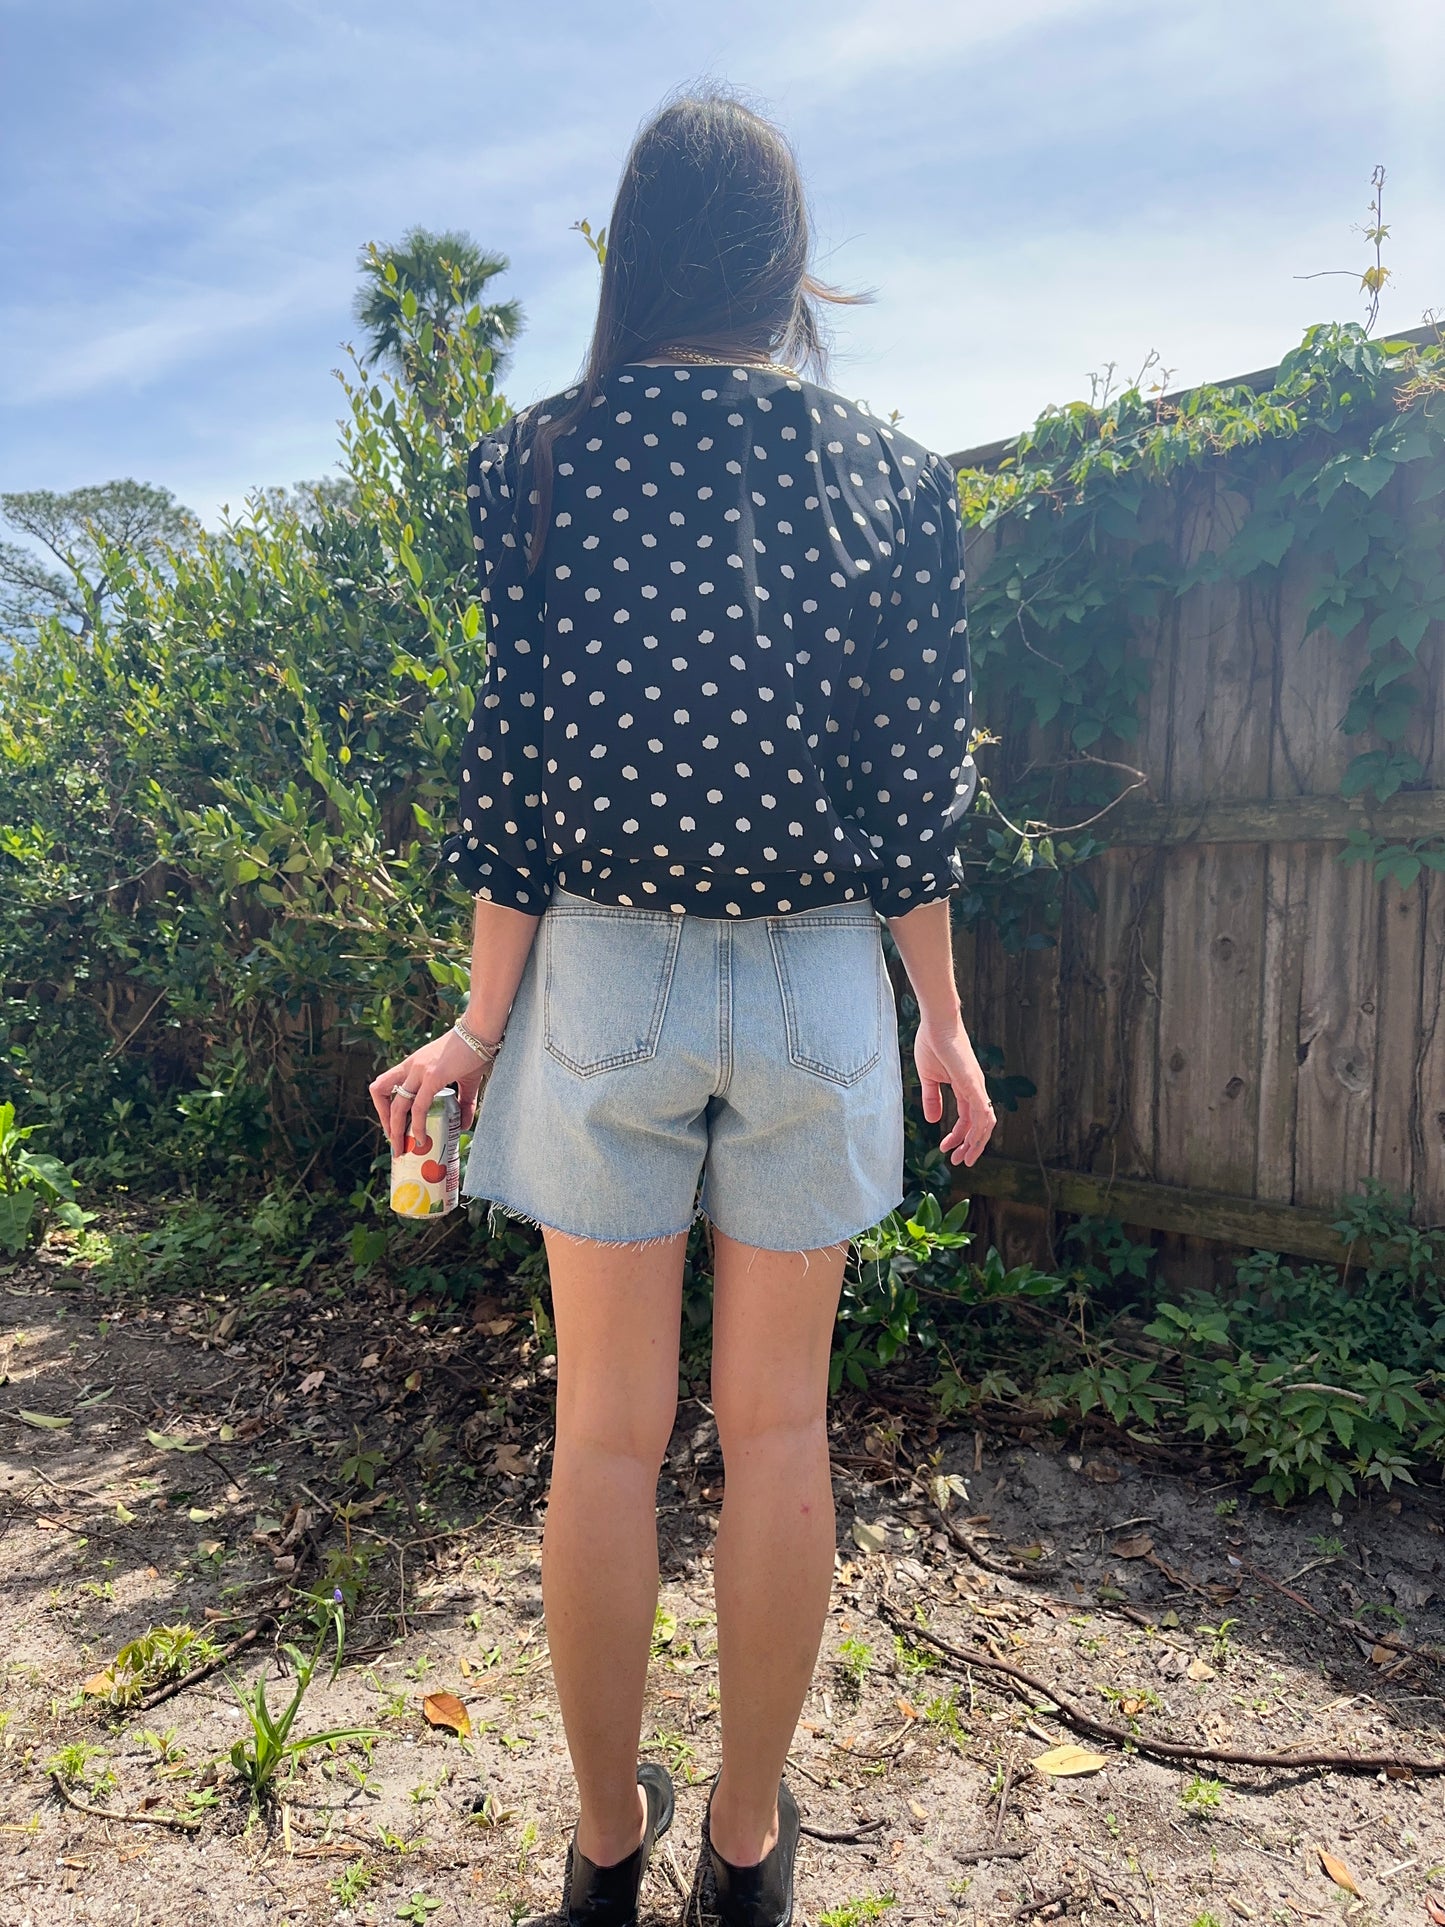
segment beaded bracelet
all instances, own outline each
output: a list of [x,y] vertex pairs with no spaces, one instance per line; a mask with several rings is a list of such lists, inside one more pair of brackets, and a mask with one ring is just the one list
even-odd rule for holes
[[475,1055],[479,1057],[490,1070],[494,1064],[502,1046],[505,1034],[494,1043],[488,1042],[472,1031],[458,1018],[453,1025],[453,1030]]

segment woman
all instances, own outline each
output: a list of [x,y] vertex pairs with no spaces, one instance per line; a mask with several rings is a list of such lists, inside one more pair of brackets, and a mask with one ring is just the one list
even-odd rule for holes
[[580,385],[521,414],[472,453],[467,495],[488,618],[489,670],[464,743],[459,832],[443,846],[453,875],[476,896],[470,1003],[455,1028],[377,1077],[371,1095],[395,1149],[442,1085],[456,1084],[468,1119],[488,1075],[463,1188],[543,1227],[558,1349],[557,1438],[542,1554],[549,1649],[580,1798],[563,1906],[575,1927],[627,1927],[654,1842],[673,1818],[666,1770],[636,1760],[657,1591],[656,1484],[674,1422],[684,1244],[701,1196],[715,1255],[712,1392],[727,1481],[715,1547],[722,1746],[704,1825],[721,1914],[730,1927],[779,1927],[790,1918],[798,1810],[781,1772],[819,1651],[836,1549],[825,1412],[831,1338],[849,1242],[901,1201],[902,1081],[878,919],[886,919],[921,1008],[915,1051],[927,1119],[940,1122],[947,1085],[959,1114],[941,1144],[954,1163],[978,1158],[995,1121],[955,991],[948,924],[956,827],[974,792],[959,515],[952,471],[938,457],[795,370],[822,362],[815,301],[840,298],[810,277],[805,203],[793,156],[777,129],[728,97],[708,95],[667,106],[634,142],[610,222],[595,337]]

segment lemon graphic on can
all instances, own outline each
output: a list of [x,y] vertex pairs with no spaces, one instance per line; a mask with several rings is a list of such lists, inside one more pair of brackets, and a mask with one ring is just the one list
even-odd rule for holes
[[391,1195],[391,1208],[400,1215],[414,1217],[426,1216],[430,1212],[431,1204],[428,1187],[418,1179],[405,1179],[395,1186]]

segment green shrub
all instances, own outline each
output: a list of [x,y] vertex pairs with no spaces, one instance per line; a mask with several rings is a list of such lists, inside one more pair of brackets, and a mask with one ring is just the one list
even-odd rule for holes
[[0,1250],[12,1256],[26,1248],[52,1220],[72,1229],[80,1229],[92,1215],[82,1210],[76,1199],[74,1177],[61,1160],[30,1148],[28,1142],[37,1127],[17,1125],[13,1103],[0,1103]]
[[304,1171],[320,1184],[363,1175],[376,1146],[363,1090],[376,1060],[433,1032],[464,981],[464,899],[447,894],[435,851],[485,654],[461,495],[467,447],[507,413],[472,333],[434,339],[417,383],[342,376],[348,411],[340,442],[344,485],[257,495],[241,519],[154,564],[112,552],[106,610],[87,636],[51,622],[0,671],[0,1093],[91,1181],[231,1194]]

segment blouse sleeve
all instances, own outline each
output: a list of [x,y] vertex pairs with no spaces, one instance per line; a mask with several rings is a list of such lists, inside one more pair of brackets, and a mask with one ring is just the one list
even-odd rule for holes
[[440,846],[450,875],[476,897],[540,916],[552,890],[543,832],[540,681],[543,646],[540,578],[528,579],[518,513],[517,456],[510,427],[473,448],[468,465],[467,502],[487,629],[487,667],[463,743],[457,832]]
[[972,695],[965,611],[962,525],[955,478],[947,462],[934,455],[915,485],[909,520],[883,609],[851,749],[856,814],[882,867],[869,881],[870,896],[883,916],[894,917],[955,890],[963,878],[956,852],[957,827],[977,791],[977,772],[968,750]]

